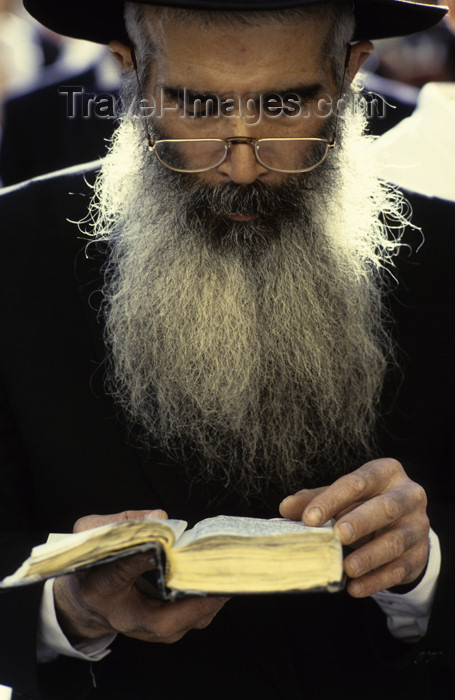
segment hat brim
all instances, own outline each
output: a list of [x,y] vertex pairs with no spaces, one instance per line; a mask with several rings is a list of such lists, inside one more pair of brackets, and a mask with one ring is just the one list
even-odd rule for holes
[[[127,41],[123,17],[124,0],[78,0],[69,2],[60,0],[24,0],[24,5],[30,14],[45,26],[62,35],[106,44],[113,40]],[[424,4],[402,0],[353,0],[356,25],[354,40],[369,39],[377,39],[410,34],[430,28],[439,22],[447,11],[444,7]],[[193,9],[220,10],[269,10],[289,8],[331,1],[325,0],[134,0],[142,4],[151,4]]]

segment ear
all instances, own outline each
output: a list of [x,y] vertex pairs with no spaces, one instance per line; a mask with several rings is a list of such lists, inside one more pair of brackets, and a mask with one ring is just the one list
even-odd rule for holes
[[346,73],[347,78],[352,82],[361,66],[371,54],[374,50],[374,46],[371,41],[363,40],[352,45],[349,63]]
[[133,63],[131,53],[131,49],[124,44],[118,41],[113,41],[109,43],[109,49],[111,53],[118,62],[122,67],[124,71],[130,71],[133,67]]

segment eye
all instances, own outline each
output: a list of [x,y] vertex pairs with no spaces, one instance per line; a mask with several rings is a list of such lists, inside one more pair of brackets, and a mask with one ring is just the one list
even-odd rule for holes
[[186,96],[186,113],[191,117],[196,118],[218,116],[219,112],[219,106],[217,96],[199,95]]
[[291,116],[299,112],[301,107],[309,98],[304,99],[296,93],[285,93],[282,98],[283,102],[283,110],[286,115]]
[[275,117],[282,115],[283,111],[283,96],[278,93],[267,93],[263,99],[263,106],[264,114]]
[[210,112],[210,107],[209,109],[207,103],[203,103],[196,101],[188,104],[187,107],[187,112],[190,116],[198,118],[201,117],[209,116]]

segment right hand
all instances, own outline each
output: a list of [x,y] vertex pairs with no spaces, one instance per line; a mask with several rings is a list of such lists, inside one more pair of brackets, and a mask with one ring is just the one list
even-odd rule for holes
[[[107,634],[118,633],[148,642],[174,643],[180,639],[191,629],[206,628],[228,599],[223,597],[201,597],[185,598],[171,603],[153,599],[144,594],[136,587],[135,582],[142,574],[155,568],[155,559],[149,552],[128,556],[109,564],[101,565],[72,574],[57,577],[54,583],[54,598],[58,619],[64,633],[73,643],[80,639],[95,639]],[[95,515],[84,517],[77,521],[73,529],[76,532],[111,523],[134,519],[153,518],[167,519],[166,513],[161,510],[146,511],[127,511],[117,514],[101,516]]]

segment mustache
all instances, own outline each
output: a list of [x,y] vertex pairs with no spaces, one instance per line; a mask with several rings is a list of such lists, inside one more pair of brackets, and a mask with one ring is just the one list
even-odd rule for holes
[[241,185],[231,182],[214,185],[202,182],[193,174],[175,172],[168,170],[160,175],[162,180],[165,176],[171,190],[184,196],[185,201],[190,205],[192,210],[203,217],[209,212],[220,216],[232,214],[236,215],[253,214],[261,218],[279,217],[287,220],[302,213],[302,205],[305,210],[305,200],[308,195],[321,187],[321,178],[316,179],[313,173],[304,173],[291,176],[282,184],[271,185],[259,180],[247,185]]
[[211,210],[222,215],[233,214],[237,215],[248,214],[253,214],[266,217],[276,215],[288,214],[291,210],[297,211],[300,204],[300,199],[298,189],[294,183],[278,186],[271,186],[261,182],[257,182],[245,186],[229,183],[210,187],[204,186],[199,186],[194,193],[193,203],[196,209],[202,208]]

